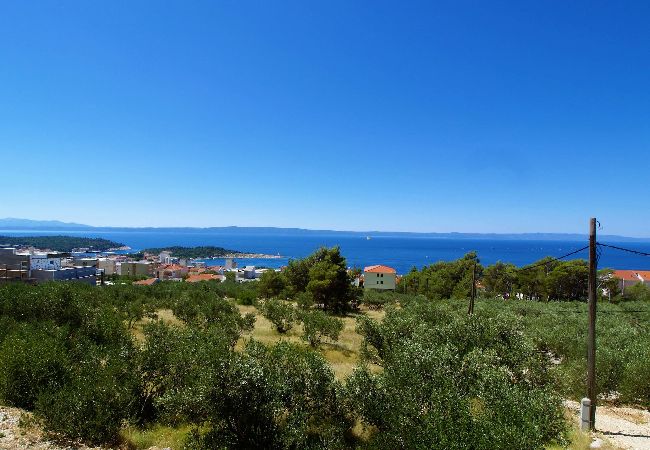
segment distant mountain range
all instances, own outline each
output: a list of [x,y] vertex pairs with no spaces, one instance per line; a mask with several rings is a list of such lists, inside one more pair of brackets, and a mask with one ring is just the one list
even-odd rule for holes
[[[241,234],[252,235],[334,235],[341,234],[349,236],[388,237],[414,237],[448,239],[489,240],[519,240],[560,241],[583,240],[587,238],[587,234],[571,233],[460,233],[456,232],[444,233],[365,231],[350,231],[316,230],[297,228],[260,227],[239,227],[235,226],[202,228],[196,227],[96,227],[88,225],[51,220],[40,221],[36,220],[12,218],[0,219],[0,230],[33,231],[137,231],[141,232],[149,230],[159,232],[192,232],[199,233],[203,232],[220,233],[234,235]],[[599,235],[599,240],[613,242],[650,242],[650,238],[639,238],[614,235]]]
[[79,228],[83,229],[92,228],[91,226],[74,223],[68,223],[56,220],[35,220],[15,218],[5,218],[0,220],[0,228],[5,229],[58,229]]

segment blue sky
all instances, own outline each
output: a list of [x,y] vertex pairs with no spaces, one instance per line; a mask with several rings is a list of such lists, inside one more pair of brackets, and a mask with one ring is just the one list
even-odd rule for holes
[[289,226],[351,230],[509,232],[586,232],[589,216],[598,216],[605,233],[650,237],[649,177],[650,149],[650,2],[552,1],[292,1],[127,2],[45,1],[0,3],[0,191],[0,216],[73,221],[95,225],[154,226]]

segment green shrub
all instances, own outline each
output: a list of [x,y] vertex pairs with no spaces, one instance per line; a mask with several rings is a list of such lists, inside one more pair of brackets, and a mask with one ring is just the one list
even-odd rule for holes
[[368,288],[367,287],[364,291],[361,301],[362,304],[367,306],[370,309],[382,309],[385,305],[395,303],[395,297],[394,293],[390,292],[390,293]]
[[109,370],[95,367],[85,368],[68,383],[57,390],[43,392],[39,397],[36,406],[36,412],[42,418],[46,431],[60,434],[70,439],[78,439],[93,444],[111,443],[117,440],[122,423],[131,413],[136,404],[137,398],[128,384]]
[[237,302],[242,305],[246,305],[249,306],[254,305],[257,300],[257,295],[255,291],[251,290],[241,290],[237,295]]
[[314,305],[314,301],[312,295],[308,292],[301,292],[295,296],[295,300],[299,308],[304,311],[311,309]]
[[281,300],[268,299],[261,305],[261,311],[264,317],[271,321],[279,333],[285,333],[292,328],[296,319],[296,309],[290,304]]
[[[562,441],[565,429],[561,398],[554,391],[547,372],[547,364],[522,334],[519,326],[512,317],[491,318],[477,315],[470,317],[459,315],[447,320],[438,320],[447,314],[435,312],[436,306],[431,306],[427,315],[416,314],[411,311],[395,311],[385,319],[386,324],[360,325],[373,331],[367,335],[386,334],[374,344],[383,349],[383,372],[374,375],[361,367],[346,382],[351,404],[365,423],[376,429],[369,447],[390,449],[399,448],[501,449],[520,448],[542,448],[550,443]],[[400,338],[393,341],[395,330],[401,330]],[[419,307],[419,313],[427,313]]]
[[344,322],[340,319],[329,315],[319,310],[304,312],[301,317],[303,324],[303,333],[302,338],[306,341],[313,347],[317,347],[321,342],[324,337],[326,337],[333,341],[337,341],[340,333],[344,327]]
[[[201,430],[195,430],[186,444],[187,448],[198,449],[229,448],[329,448],[347,448],[351,446],[345,437],[352,424],[343,409],[342,389],[324,359],[317,353],[284,342],[270,348],[251,341],[243,354],[232,353],[228,356],[207,361],[207,367],[190,380],[185,390],[205,408],[206,420],[200,422],[203,426]],[[180,391],[174,396],[189,397]]]
[[66,382],[70,361],[65,346],[65,336],[55,330],[40,328],[30,325],[23,325],[5,339],[0,345],[0,399],[10,404],[23,408],[32,409],[37,399],[42,392],[54,389]]
[[621,400],[627,403],[642,405],[647,408],[650,408],[650,341],[647,337],[631,345],[626,351],[627,359],[623,371],[620,387]]

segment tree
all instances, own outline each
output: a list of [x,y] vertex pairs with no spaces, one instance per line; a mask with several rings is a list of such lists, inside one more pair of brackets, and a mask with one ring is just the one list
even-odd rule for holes
[[602,269],[598,271],[598,283],[601,289],[600,291],[610,299],[610,302],[613,297],[619,296],[620,292],[619,280],[614,276],[614,271],[611,269]]
[[286,286],[285,278],[281,272],[277,272],[273,270],[266,270],[261,276],[258,283],[258,291],[260,296],[267,299],[277,297],[282,293]]
[[548,274],[545,280],[546,292],[549,300],[575,300],[586,299],[588,294],[588,272],[589,270],[587,262],[583,260],[574,260],[570,261],[564,261],[558,262]]
[[304,259],[291,261],[284,272],[287,283],[294,296],[307,291],[315,303],[325,309],[338,313],[342,313],[351,309],[353,303],[361,294],[361,290],[352,285],[352,276],[348,273],[346,259],[342,256],[338,247],[328,248],[323,247]]
[[423,294],[432,299],[466,298],[471,295],[472,272],[476,269],[476,279],[480,278],[483,269],[482,268],[475,252],[470,252],[461,258],[455,261],[448,262],[440,261],[424,268],[419,272],[415,267],[404,277],[400,283],[404,285],[404,292]]
[[506,264],[499,261],[495,264],[487,267],[483,273],[482,282],[488,295],[493,296],[500,296],[505,299],[510,297],[517,278],[516,267],[512,264]]

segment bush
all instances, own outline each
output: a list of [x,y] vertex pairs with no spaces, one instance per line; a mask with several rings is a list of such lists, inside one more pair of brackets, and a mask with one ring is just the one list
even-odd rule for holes
[[246,305],[249,306],[254,305],[257,300],[257,295],[254,290],[242,289],[237,295],[237,302],[242,305]]
[[[521,333],[518,324],[509,317],[498,318],[457,316],[447,320],[438,320],[447,315],[444,311],[436,313],[434,305],[427,311],[395,311],[385,319],[386,324],[360,324],[365,328],[372,330],[371,336],[379,332],[383,337],[374,342],[383,349],[384,372],[375,375],[363,368],[357,370],[348,381],[347,388],[351,403],[366,424],[378,430],[369,444],[374,448],[470,448],[479,449],[542,448],[550,443],[562,441],[565,429],[561,398],[553,391],[545,362]],[[395,330],[401,330],[400,338],[393,341]]]
[[122,423],[129,416],[136,405],[137,397],[132,387],[110,369],[103,369],[96,367],[87,367],[73,378],[71,382],[56,390],[43,392],[36,403],[36,412],[42,418],[46,431],[60,434],[70,439],[78,439],[95,445],[105,443],[111,443],[117,440]]
[[304,311],[311,309],[314,305],[314,301],[312,295],[308,292],[301,292],[295,296],[295,300],[297,303],[299,308]]
[[626,288],[623,296],[624,300],[646,302],[650,302],[650,287],[643,283],[637,283],[627,288]]
[[[206,367],[190,380],[184,391],[197,400],[206,414],[206,421],[194,420],[203,425],[201,430],[195,430],[187,444],[187,448],[200,449],[227,448],[349,448],[351,444],[344,439],[352,423],[343,410],[342,389],[322,356],[317,353],[286,343],[281,343],[270,348],[251,341],[242,354],[234,353],[206,361]],[[173,395],[188,398],[184,392],[178,391]]]
[[385,305],[394,303],[395,301],[394,293],[390,293],[384,292],[377,290],[368,288],[364,290],[364,294],[361,301],[363,305],[365,305],[370,309],[382,309]]
[[68,375],[68,369],[71,363],[68,357],[63,334],[51,329],[43,329],[30,325],[23,325],[5,339],[0,346],[0,399],[14,406],[30,409],[34,407],[37,399],[42,392],[55,389],[65,383]]
[[261,309],[261,311],[264,317],[271,321],[279,333],[285,333],[291,329],[296,319],[296,310],[292,305],[281,300],[270,299],[263,302]]
[[333,341],[337,341],[340,333],[344,327],[344,322],[340,319],[329,315],[319,310],[307,312],[302,314],[303,329],[304,331],[302,337],[305,340],[313,347],[317,347],[321,342],[324,336]]

